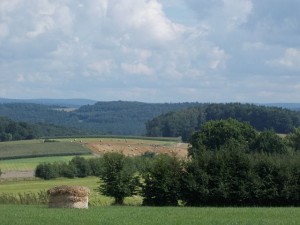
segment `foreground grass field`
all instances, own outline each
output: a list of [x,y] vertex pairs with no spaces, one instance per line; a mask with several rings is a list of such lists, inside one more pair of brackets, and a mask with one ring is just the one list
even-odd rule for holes
[[114,206],[108,207],[92,207],[88,210],[68,209],[50,209],[45,206],[22,206],[0,205],[1,225],[41,225],[39,224],[48,225],[78,225],[87,224],[92,225],[96,224],[111,225],[121,224],[132,225],[174,225],[178,224],[193,225],[300,225],[300,208],[187,208],[179,207],[175,208],[169,207],[164,208],[156,207],[118,207]]

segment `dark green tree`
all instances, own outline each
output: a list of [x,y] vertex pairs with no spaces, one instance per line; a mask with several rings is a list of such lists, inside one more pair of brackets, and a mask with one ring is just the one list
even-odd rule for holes
[[53,164],[49,163],[40,163],[36,168],[35,172],[35,176],[43,179],[48,180],[56,178],[60,176],[60,168],[58,164],[56,163]]
[[252,126],[245,122],[240,122],[236,120],[232,119],[225,120],[211,121],[206,123],[201,127],[200,131],[194,133],[190,139],[190,143],[191,147],[188,149],[189,155],[193,156],[199,153],[199,151],[205,150],[218,151],[223,146],[233,141],[240,144],[238,145],[244,145],[247,149],[253,143],[257,135],[256,130]]
[[208,186],[210,177],[207,171],[208,163],[211,157],[212,152],[207,151],[203,151],[193,159],[188,161],[184,163],[184,170],[182,170],[181,180],[181,184],[180,197],[183,201],[185,205],[190,206],[197,206],[206,205],[208,202],[208,198],[210,190]]
[[142,187],[141,194],[144,198],[143,201],[143,205],[156,206],[177,206],[180,195],[180,187],[181,167],[180,162],[174,157],[167,155],[157,155],[154,160],[150,167],[146,169],[142,175],[144,179]]
[[102,169],[100,172],[100,180],[101,178],[99,190],[103,195],[113,197],[115,200],[115,204],[122,205],[124,202],[124,198],[136,194],[137,188],[139,184],[139,178],[136,174],[136,170],[127,157],[122,154],[118,153],[107,153],[103,155]]
[[91,168],[89,162],[85,158],[77,156],[71,160],[69,164],[70,168],[71,171],[73,169],[71,168],[76,168],[76,171],[75,176],[80,177],[86,177],[92,174]]
[[252,146],[251,149],[253,152],[276,153],[282,154],[287,153],[287,146],[283,139],[272,130],[267,130],[260,133],[255,141]]

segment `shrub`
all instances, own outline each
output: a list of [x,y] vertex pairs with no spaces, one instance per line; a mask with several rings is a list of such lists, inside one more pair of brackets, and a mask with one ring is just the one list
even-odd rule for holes
[[42,163],[37,166],[35,172],[35,176],[43,179],[48,180],[56,178],[60,176],[59,165],[56,163],[53,164],[49,163]]
[[77,156],[70,161],[69,165],[71,168],[69,169],[74,171],[73,168],[76,168],[76,173],[74,175],[81,178],[89,176],[92,173],[91,168],[88,161],[85,158]]

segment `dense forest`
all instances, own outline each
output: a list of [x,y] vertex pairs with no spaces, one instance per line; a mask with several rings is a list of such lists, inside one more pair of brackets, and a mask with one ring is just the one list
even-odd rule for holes
[[202,105],[164,114],[152,119],[146,123],[147,133],[148,136],[156,136],[177,137],[181,136],[184,141],[188,140],[193,132],[199,130],[204,123],[211,120],[216,120],[232,118],[242,121],[248,122],[259,131],[262,131],[266,129],[273,129],[275,132],[285,134],[291,132],[293,128],[300,126],[300,113],[296,111],[275,107],[259,106],[252,104],[228,103],[226,104],[202,104]]
[[145,126],[145,122],[163,113],[177,110],[199,105],[199,103],[175,103],[155,104],[135,102],[112,101],[114,102],[99,102],[93,105],[86,105],[70,111],[67,108],[56,105],[52,106],[28,103],[18,103],[0,104],[0,116],[5,116],[17,121],[22,121],[36,123],[45,123],[68,127],[76,128],[87,132],[91,134],[103,134],[126,135],[145,135],[146,131]]
[[82,131],[75,129],[62,127],[60,126],[41,123],[32,124],[24,122],[17,122],[12,120],[5,117],[0,117],[0,141],[7,141],[24,140],[28,140],[36,138],[46,137],[53,136],[64,136],[79,135],[83,135],[86,134]]

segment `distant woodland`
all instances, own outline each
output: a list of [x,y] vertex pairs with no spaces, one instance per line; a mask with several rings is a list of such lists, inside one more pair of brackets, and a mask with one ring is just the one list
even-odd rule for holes
[[121,135],[139,135],[171,137],[182,137],[183,141],[188,141],[193,132],[199,130],[204,123],[211,120],[218,120],[231,118],[251,124],[254,128],[260,131],[271,129],[278,133],[289,133],[296,127],[300,127],[300,112],[277,107],[260,106],[252,104],[229,103],[225,104],[191,103],[163,103],[165,104],[117,101],[111,102],[98,102],[92,105],[85,105],[78,108],[71,109],[64,106],[56,105],[45,105],[29,103],[10,103],[0,104],[0,113],[1,119],[0,132],[3,140],[27,139],[33,137],[79,135],[102,135],[106,134]]
[[293,128],[300,126],[300,113],[295,111],[276,107],[259,106],[252,104],[229,103],[227,104],[204,104],[186,109],[167,113],[154,118],[146,123],[147,133],[148,136],[157,136],[176,137],[181,136],[184,141],[188,140],[193,132],[199,130],[204,123],[211,120],[217,120],[233,118],[239,121],[248,122],[256,129],[259,131],[263,131],[267,129],[271,129],[278,133],[285,134],[291,132]]

